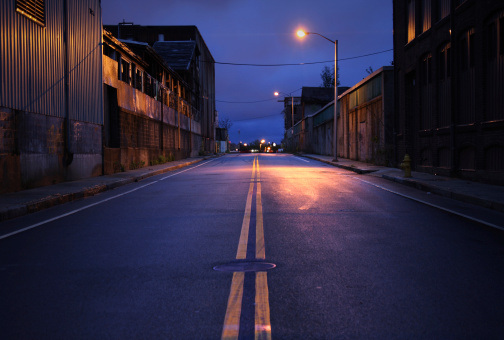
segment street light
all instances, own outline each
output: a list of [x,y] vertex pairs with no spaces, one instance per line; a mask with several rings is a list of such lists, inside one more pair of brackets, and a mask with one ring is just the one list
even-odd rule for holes
[[332,40],[318,33],[314,32],[306,32],[302,30],[298,30],[297,33],[298,37],[302,38],[310,34],[314,34],[319,36],[333,43],[335,47],[334,64],[334,109],[333,140],[334,138],[333,147],[333,151],[334,157],[333,162],[338,162],[337,153],[337,101],[338,97],[337,80],[337,66],[338,44],[338,40]]
[[260,150],[259,150],[261,153],[261,147],[263,143],[264,145],[265,141],[263,138],[260,142]]

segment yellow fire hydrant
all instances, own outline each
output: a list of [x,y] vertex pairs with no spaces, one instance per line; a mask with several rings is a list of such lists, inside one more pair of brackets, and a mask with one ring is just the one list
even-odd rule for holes
[[400,165],[400,169],[401,167],[404,171],[404,177],[407,178],[412,177],[411,174],[411,159],[409,155],[407,154],[406,153],[402,163]]

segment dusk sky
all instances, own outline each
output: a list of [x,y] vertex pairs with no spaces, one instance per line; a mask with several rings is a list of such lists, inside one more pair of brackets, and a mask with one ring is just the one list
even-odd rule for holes
[[[283,106],[273,94],[274,90],[300,97],[302,86],[320,86],[322,82],[320,74],[324,66],[332,67],[334,63],[334,44],[316,35],[310,35],[301,40],[294,33],[300,28],[323,35],[339,42],[338,54],[341,86],[353,86],[368,75],[366,71],[370,66],[374,70],[390,65],[393,59],[392,20],[392,0],[355,0],[351,1],[333,0],[189,0],[178,1],[158,0],[102,0],[103,23],[109,25],[124,21],[142,25],[196,25],[216,62],[258,64],[297,64],[330,61],[326,63],[289,66],[240,66],[216,64],[216,107],[220,118],[229,118],[233,124],[229,132],[231,142],[249,142],[259,139],[280,143],[284,135]],[[361,57],[383,51],[387,52]]]

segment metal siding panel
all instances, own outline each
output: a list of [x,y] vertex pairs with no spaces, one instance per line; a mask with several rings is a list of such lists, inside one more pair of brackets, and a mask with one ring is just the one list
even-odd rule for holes
[[61,46],[60,33],[62,25],[60,6],[61,1],[55,0],[46,0],[46,26],[42,27],[23,15],[16,12],[15,7],[15,1],[2,1],[0,14],[1,30],[1,68],[0,75],[2,87],[0,105],[24,111],[64,117],[63,102],[63,85],[61,80],[63,75],[59,60],[61,60]]
[[[79,1],[69,1],[68,10],[69,32],[70,104],[70,117],[76,120],[100,124],[103,124],[102,85],[102,50],[101,46],[102,36],[101,9],[100,4],[98,0],[83,0]],[[94,15],[89,12],[92,10]]]
[[[64,95],[63,0],[46,0],[46,26],[43,27],[15,11],[15,1],[3,1],[0,6],[1,50],[0,80],[2,85],[0,91],[0,105],[19,110],[65,118],[64,103]],[[101,8],[99,0],[89,0],[85,1],[69,1],[69,57],[71,73],[70,82],[70,118],[99,124],[103,124],[102,85],[102,52],[101,45],[102,37]],[[94,17],[89,12],[89,8],[94,9]]]

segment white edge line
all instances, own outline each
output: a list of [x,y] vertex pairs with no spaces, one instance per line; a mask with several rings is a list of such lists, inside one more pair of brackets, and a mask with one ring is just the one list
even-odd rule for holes
[[160,181],[177,175],[208,163],[214,160],[210,160],[210,161],[200,164],[189,169],[184,170],[158,180],[149,183],[128,191],[88,205],[71,211],[61,215],[43,221],[29,226],[12,232],[4,235],[0,235],[0,240],[4,239],[9,237],[23,232],[40,226],[71,215],[76,213],[106,202],[114,199],[128,194],[146,187],[156,183]]
[[473,217],[460,213],[450,209],[445,208],[407,195],[399,193],[376,184],[367,181],[356,177],[351,177],[353,178],[381,189],[389,192],[409,199],[423,204],[455,215],[465,218],[478,223],[483,224],[490,227],[504,231],[504,227],[493,224]]
[[294,156],[293,157],[295,158],[302,161],[309,163],[311,161],[308,161],[304,159]]
[[206,162],[205,162],[190,168],[185,170],[180,171],[174,174],[172,174],[168,176],[162,177],[164,178],[159,179],[159,181],[165,180],[166,179],[177,175],[182,173],[196,168],[209,163],[215,160],[211,160]]

